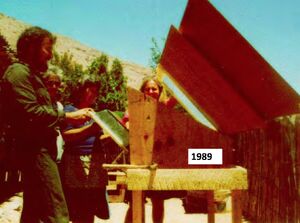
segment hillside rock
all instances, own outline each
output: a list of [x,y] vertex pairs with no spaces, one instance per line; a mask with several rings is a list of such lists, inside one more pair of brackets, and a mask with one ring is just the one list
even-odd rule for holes
[[[85,67],[96,57],[101,55],[101,51],[94,49],[68,37],[54,33],[57,37],[57,41],[55,46],[55,50],[59,53],[67,52],[72,54],[74,59],[77,63],[81,64]],[[0,13],[0,32],[6,39],[11,46],[15,49],[18,37],[24,29],[28,28],[30,25],[18,20]],[[138,88],[140,85],[143,78],[152,74],[150,69],[127,61],[123,61],[119,59],[123,66],[124,71],[124,75],[128,78],[128,85],[131,87]],[[109,56],[110,62],[116,57]]]

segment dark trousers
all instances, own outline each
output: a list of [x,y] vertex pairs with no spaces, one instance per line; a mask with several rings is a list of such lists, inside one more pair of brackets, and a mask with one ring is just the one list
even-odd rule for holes
[[57,165],[46,148],[41,148],[32,152],[26,153],[22,158],[22,165],[24,189],[23,199],[23,209],[21,217],[21,223],[36,223],[40,222],[47,223],[69,223],[69,218],[68,209],[66,203],[58,170]]

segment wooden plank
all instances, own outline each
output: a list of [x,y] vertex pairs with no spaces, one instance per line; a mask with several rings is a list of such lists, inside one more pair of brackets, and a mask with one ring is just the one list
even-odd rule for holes
[[241,195],[241,191],[239,190],[233,190],[231,194],[232,196],[232,222],[235,223],[241,223],[242,221],[242,206]]
[[207,197],[208,213],[208,223],[215,223],[215,213],[214,215],[215,211],[214,198],[214,191],[207,191]]
[[299,112],[298,111],[298,104],[300,100],[299,96],[278,73],[238,32],[207,0],[189,0],[187,7],[180,26],[180,31],[185,38],[217,69],[219,74],[223,76],[245,99],[252,106],[266,119],[271,119],[275,117]]
[[247,177],[247,170],[243,168],[239,167],[233,168],[207,169],[157,169],[155,176],[151,180],[151,170],[143,169],[127,169],[127,188],[130,190],[219,190],[223,189],[234,190],[244,190],[248,188]]
[[144,209],[143,192],[141,191],[132,191],[132,217],[133,215],[132,222],[135,223],[143,223],[144,221]]
[[157,111],[155,131],[155,142],[153,150],[153,162],[158,164],[158,168],[201,168],[208,167],[205,165],[188,165],[188,148],[223,148],[223,165],[211,165],[210,167],[220,168],[223,167],[228,167],[233,164],[232,151],[232,140],[227,136],[223,135],[204,126],[194,120],[193,118],[186,114],[167,107],[163,105],[159,104]]
[[[130,157],[130,163],[140,165],[148,165],[152,163],[152,153],[154,141],[154,132],[156,112],[156,101],[151,98],[146,96],[140,92],[136,90],[128,88],[128,100],[129,102],[128,109],[130,117],[130,127],[131,131],[129,131]],[[134,223],[140,223],[144,222],[144,207],[143,192],[139,189],[132,191],[132,215]]]
[[130,163],[140,165],[147,165],[151,164],[152,160],[152,153],[154,141],[154,133],[156,114],[157,103],[153,98],[146,96],[139,91],[129,88],[128,91],[128,99],[129,103],[128,108],[130,119],[130,127],[131,131],[129,131],[130,155]]
[[231,134],[237,132],[253,128],[264,126],[264,122],[240,95],[227,82],[210,63],[205,57],[204,57],[187,41],[183,37],[174,27],[171,27],[165,47],[160,62],[163,69],[167,71],[181,88],[187,96],[195,102],[197,106],[215,126],[219,130],[222,132]]

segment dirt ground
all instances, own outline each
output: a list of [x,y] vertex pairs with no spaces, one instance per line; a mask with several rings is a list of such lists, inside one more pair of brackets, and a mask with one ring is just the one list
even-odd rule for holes
[[[186,214],[182,205],[182,201],[177,198],[173,198],[165,201],[165,216],[164,223],[207,223],[207,214]],[[20,213],[22,209],[22,193],[19,193],[0,205],[0,223],[18,223],[19,221]],[[98,218],[95,218],[94,223],[122,223],[124,219],[126,212],[128,208],[128,205],[124,203],[110,203],[110,207],[111,217],[109,220],[102,220]],[[230,197],[227,202],[226,209],[221,213],[217,213],[215,217],[215,223],[231,223]],[[151,202],[148,201],[145,206],[146,212],[146,216],[145,223],[152,223],[151,215],[152,207]],[[246,223],[246,221],[242,222]]]

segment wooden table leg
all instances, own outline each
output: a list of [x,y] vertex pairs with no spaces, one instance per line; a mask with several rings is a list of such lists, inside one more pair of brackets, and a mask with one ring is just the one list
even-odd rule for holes
[[231,192],[232,200],[232,222],[235,223],[241,223],[242,221],[242,208],[241,191],[239,190],[234,190]]
[[214,191],[207,191],[207,197],[208,213],[208,223],[215,223],[215,216],[214,212],[215,214],[214,199]]
[[132,217],[133,223],[144,223],[144,206],[143,195],[143,191],[132,191]]

